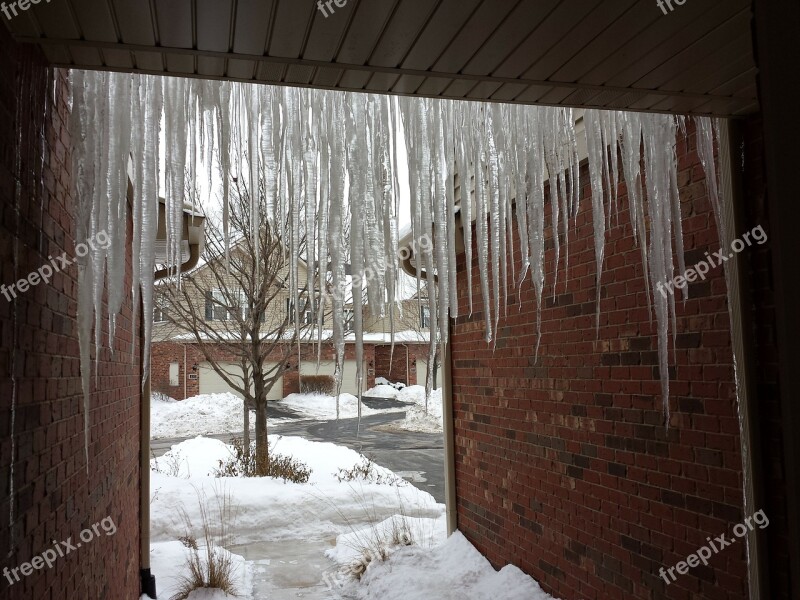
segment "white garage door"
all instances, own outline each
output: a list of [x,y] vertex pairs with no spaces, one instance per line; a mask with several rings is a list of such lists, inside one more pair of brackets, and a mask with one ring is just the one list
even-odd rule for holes
[[[343,367],[343,374],[341,391],[355,395],[357,394],[357,375],[356,371],[357,361],[353,360],[345,360]],[[303,361],[300,365],[300,371],[301,375],[328,375],[333,376],[335,371],[335,361],[320,361],[318,370],[316,361]],[[366,384],[366,369],[363,374]]]
[[417,358],[416,363],[416,377],[417,385],[425,386],[428,369],[428,365],[427,361],[421,358]]
[[[230,388],[228,384],[213,368],[210,363],[206,362],[199,363],[199,389],[201,394],[223,393],[230,392],[241,397],[241,394]],[[268,400],[280,400],[282,397],[282,392],[283,384],[281,376],[275,383],[268,394]],[[225,372],[241,379],[241,367],[235,363],[220,363],[219,365]]]

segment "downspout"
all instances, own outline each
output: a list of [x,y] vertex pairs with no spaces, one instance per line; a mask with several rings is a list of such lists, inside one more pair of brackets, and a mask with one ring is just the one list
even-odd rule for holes
[[[149,371],[143,381],[140,426],[140,548],[140,570],[141,590],[143,594],[154,600],[157,598],[155,578],[152,574],[150,566],[150,475],[150,437],[151,379]],[[181,272],[185,272],[195,267],[199,262],[203,240],[202,217],[184,215],[184,235],[189,243],[189,259],[181,265]],[[162,279],[171,274],[174,269],[163,269],[156,271],[154,281]],[[140,339],[144,339],[143,327],[143,318],[140,327]],[[193,226],[188,220],[199,220],[199,226]],[[143,364],[144,348],[141,348],[141,364]]]
[[183,363],[184,371],[184,401],[187,397],[187,390],[188,392],[187,385],[188,370],[187,357],[187,348],[186,344],[183,344],[184,352],[184,365]]
[[[445,492],[447,536],[449,536],[457,530],[457,506],[456,485],[454,417],[452,388],[452,363],[451,338],[454,321],[450,318],[450,325],[448,329],[448,337],[445,341],[443,355],[443,373],[442,392],[443,414]],[[411,276],[417,276],[417,268],[412,260],[414,255],[413,247],[400,260],[401,268]],[[460,223],[460,210],[457,214],[457,228],[456,252],[463,250],[463,238],[460,227],[472,225]],[[408,234],[400,240],[400,247],[413,242]],[[418,272],[420,277],[428,277],[421,267]],[[434,281],[438,280],[434,273]]]
[[[445,486],[446,518],[447,535],[449,536],[457,530],[457,506],[455,460],[455,446],[454,417],[452,387],[452,362],[451,342],[449,334],[445,346],[443,359],[443,387],[442,392],[444,436]],[[452,331],[452,318],[451,325],[447,330]]]

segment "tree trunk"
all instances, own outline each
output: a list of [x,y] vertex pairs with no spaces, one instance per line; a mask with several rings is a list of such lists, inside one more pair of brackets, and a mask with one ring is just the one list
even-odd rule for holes
[[256,400],[256,462],[258,474],[261,476],[267,475],[268,455],[267,424],[267,418],[266,401],[262,401]]
[[439,364],[439,351],[438,348],[434,356],[433,362],[432,369],[433,367],[432,384],[432,389],[437,389],[437,384]]
[[246,456],[249,456],[250,450],[250,423],[249,410],[248,399],[245,397],[243,400],[244,416],[243,421],[243,425],[244,429],[242,439],[245,452]]
[[263,376],[259,366],[254,365],[254,389],[256,416],[256,469],[259,476],[267,476],[268,466],[267,416],[267,392]]

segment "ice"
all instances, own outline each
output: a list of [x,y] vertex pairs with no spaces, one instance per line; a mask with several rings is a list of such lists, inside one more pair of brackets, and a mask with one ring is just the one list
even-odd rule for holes
[[[265,193],[266,215],[253,211],[250,227],[260,228],[262,217],[270,222],[287,247],[288,293],[294,301],[295,327],[299,327],[303,286],[324,290],[313,319],[318,320],[325,306],[332,306],[337,385],[341,378],[344,356],[343,310],[348,303],[363,304],[371,315],[392,315],[397,296],[398,153],[407,153],[412,235],[421,272],[416,285],[427,284],[431,316],[431,350],[448,339],[449,319],[457,315],[455,174],[459,174],[461,223],[475,222],[479,287],[482,298],[485,340],[493,342],[508,298],[530,276],[537,302],[537,357],[540,343],[542,297],[549,284],[555,295],[560,269],[564,270],[561,286],[568,290],[569,241],[579,208],[580,177],[575,115],[567,108],[529,107],[312,90],[109,73],[71,71],[74,102],[72,131],[79,239],[108,228],[112,246],[94,251],[80,264],[79,323],[83,377],[90,372],[89,349],[93,326],[95,346],[101,347],[103,289],[110,288],[108,307],[112,348],[115,319],[122,304],[125,257],[127,164],[133,186],[133,295],[141,294],[146,348],[151,336],[154,251],[160,179],[166,203],[167,263],[179,280],[183,205],[187,190],[198,176],[221,182],[223,225],[228,237],[228,197],[232,175],[254,195]],[[663,402],[668,407],[667,349],[670,316],[675,335],[674,300],[655,293],[655,286],[672,278],[674,255],[681,270],[684,264],[674,140],[685,123],[674,117],[588,110],[584,115],[592,195],[598,333],[606,229],[620,211],[618,193],[620,175],[628,182],[628,208],[656,318]],[[544,264],[546,235],[552,235],[555,257],[551,275]],[[363,356],[361,311],[354,311],[358,358]],[[469,227],[464,230],[467,260],[471,265],[473,234]],[[704,140],[699,149],[713,170],[713,152]],[[548,186],[552,220],[545,224],[545,182]],[[309,263],[308,277],[299,281],[298,260]],[[467,270],[468,302],[472,312],[472,273]],[[163,122],[164,148],[159,145],[159,126]],[[344,272],[348,264],[355,276],[350,283]],[[513,258],[521,252],[519,275]],[[84,393],[89,394],[91,381],[84,379]],[[700,124],[705,137],[711,125]],[[150,360],[145,349],[145,373]]]
[[593,213],[594,243],[596,262],[596,329],[599,333],[601,282],[602,269],[604,256],[606,221],[604,202],[603,179],[605,149],[603,146],[601,117],[598,110],[586,110],[584,116],[586,130],[590,177],[591,181]]

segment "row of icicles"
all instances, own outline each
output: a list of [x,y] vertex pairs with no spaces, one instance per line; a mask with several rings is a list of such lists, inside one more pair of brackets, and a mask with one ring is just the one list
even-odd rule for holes
[[[144,305],[145,349],[149,348],[152,323],[154,254],[160,193],[166,199],[167,263],[179,265],[182,215],[187,186],[204,177],[209,188],[219,181],[226,229],[230,174],[242,176],[253,191],[263,179],[268,215],[253,211],[251,227],[257,230],[263,217],[271,222],[291,250],[289,291],[321,288],[320,273],[335,290],[347,284],[346,265],[352,265],[352,274],[372,273],[371,278],[355,277],[351,296],[355,304],[366,303],[373,314],[395,315],[389,307],[398,301],[398,189],[409,186],[411,229],[415,240],[427,235],[436,240],[433,250],[416,257],[428,283],[432,344],[448,339],[448,317],[457,317],[456,228],[456,177],[473,188],[473,202],[460,201],[461,222],[476,224],[463,229],[467,265],[471,264],[475,236],[481,298],[472,298],[472,269],[466,269],[469,310],[481,302],[487,341],[492,342],[510,289],[530,278],[540,311],[545,283],[545,228],[550,226],[554,248],[553,290],[561,270],[567,273],[571,224],[581,208],[580,160],[584,135],[588,157],[595,246],[598,313],[606,229],[620,210],[619,181],[627,181],[627,205],[634,236],[640,249],[648,298],[656,317],[663,406],[668,423],[668,328],[675,319],[674,297],[652,293],[657,283],[671,280],[676,266],[684,272],[676,151],[679,132],[685,134],[685,119],[675,116],[586,109],[581,132],[572,109],[376,95],[114,73],[71,71],[73,174],[78,200],[77,239],[88,239],[104,229],[112,240],[108,249],[98,248],[80,263],[78,316],[84,393],[88,403],[91,329],[100,347],[102,291],[107,288],[111,339],[117,314],[129,292]],[[697,134],[710,192],[716,196],[713,125],[709,119],[699,118]],[[124,289],[128,178],[133,185],[133,290]],[[339,383],[344,359],[344,297],[330,296]],[[363,381],[362,316],[355,310],[359,390]],[[298,260],[303,246],[309,281],[299,282]],[[400,183],[399,154],[406,153],[409,181]],[[521,253],[521,272],[515,272],[514,252]],[[545,224],[545,200],[550,203],[551,221]]]

